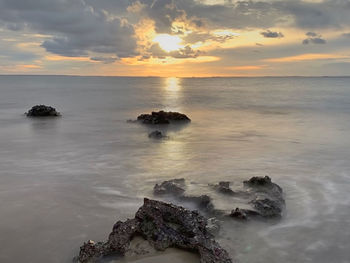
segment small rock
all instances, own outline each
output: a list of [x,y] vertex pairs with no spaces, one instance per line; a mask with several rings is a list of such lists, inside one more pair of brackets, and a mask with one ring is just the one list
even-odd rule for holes
[[152,132],[148,135],[149,138],[156,139],[161,139],[167,137],[165,136],[164,136],[162,132],[157,130]]
[[262,217],[267,218],[277,217],[281,217],[282,210],[282,206],[281,202],[269,198],[265,198],[263,199],[256,199],[251,202],[254,206],[254,207]]
[[56,111],[56,109],[50,106],[42,105],[35,105],[37,106],[34,106],[25,114],[29,117],[55,117],[60,116],[60,113]]
[[143,114],[139,116],[138,116],[137,120],[140,121],[145,124],[154,124],[152,125],[159,124],[169,124],[172,122],[190,122],[191,120],[184,114],[176,112],[170,112],[160,111],[158,112],[153,112],[150,114]]
[[182,179],[174,179],[167,181],[162,182],[159,186],[157,183],[154,187],[154,194],[157,195],[173,195],[177,196],[182,195],[185,191],[185,179],[181,178]]
[[220,181],[222,182],[218,182],[220,183],[216,185],[213,185],[213,188],[216,189],[217,192],[224,194],[231,195],[235,195],[235,193],[230,187],[230,182]]
[[246,220],[250,217],[259,216],[259,213],[255,211],[251,210],[236,208],[234,211],[233,209],[230,215],[229,215],[230,217],[242,220]]

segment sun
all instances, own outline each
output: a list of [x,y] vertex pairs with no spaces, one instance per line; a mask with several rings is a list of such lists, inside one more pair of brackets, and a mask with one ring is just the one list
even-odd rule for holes
[[167,52],[169,52],[177,50],[184,47],[182,44],[181,46],[182,40],[179,36],[177,36],[166,34],[159,34],[152,40],[157,43],[158,43],[161,48]]

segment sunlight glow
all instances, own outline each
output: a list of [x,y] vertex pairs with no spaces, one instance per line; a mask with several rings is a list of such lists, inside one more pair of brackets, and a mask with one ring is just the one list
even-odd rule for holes
[[175,77],[171,77],[164,80],[166,81],[165,85],[166,89],[174,91],[178,91],[180,88],[180,79]]
[[184,47],[185,46],[181,45],[182,40],[179,36],[175,36],[167,34],[159,34],[161,35],[157,35],[153,40],[154,42],[158,43],[161,48],[167,52],[174,51]]

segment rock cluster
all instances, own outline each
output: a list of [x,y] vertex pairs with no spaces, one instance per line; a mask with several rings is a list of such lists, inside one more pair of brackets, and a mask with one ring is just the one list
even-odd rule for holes
[[[267,176],[263,177],[254,177],[247,181],[244,181],[244,188],[236,191],[231,190],[229,182],[220,182],[214,185],[208,185],[219,193],[241,199],[242,203],[246,203],[252,209],[242,209],[237,207],[230,212],[228,216],[238,219],[263,218],[276,218],[281,217],[285,203],[283,196],[283,192],[281,187],[271,181],[270,177]],[[217,216],[227,215],[225,212],[215,209],[211,196],[206,195],[194,196],[186,195],[186,184],[185,179],[172,179],[174,180],[165,181],[160,184],[156,184],[154,188],[154,195],[159,196],[169,195],[180,201],[191,202],[197,205],[198,208],[210,215]]]
[[185,193],[185,188],[186,186],[185,179],[181,178],[182,179],[174,179],[167,181],[165,181],[160,184],[155,184],[153,192],[155,196],[171,196],[176,199],[183,202],[189,202],[194,204],[199,208],[206,211],[206,212],[210,212],[213,210],[213,206],[211,198],[207,195],[201,195],[197,196],[187,195]]
[[172,122],[190,122],[191,120],[184,114],[176,112],[170,112],[161,111],[157,112],[153,112],[150,114],[143,114],[139,116],[138,116],[137,120],[140,121],[145,124],[169,124]]
[[97,242],[89,241],[80,248],[80,253],[77,261],[82,263],[89,262],[95,262],[101,257],[114,254],[125,255],[130,247],[130,243],[134,236],[140,235],[152,245],[156,249],[162,251],[170,247],[178,248],[193,251],[199,253],[201,259],[201,263],[231,263],[232,261],[227,253],[214,239],[213,235],[207,230],[208,226],[207,220],[197,212],[188,210],[182,207],[154,200],[145,199],[143,205],[137,212],[134,219],[130,219],[124,222],[119,221],[114,226],[106,242]]
[[34,106],[25,114],[29,117],[55,117],[60,116],[60,113],[56,111],[56,109],[50,106],[42,105],[35,105],[37,106]]

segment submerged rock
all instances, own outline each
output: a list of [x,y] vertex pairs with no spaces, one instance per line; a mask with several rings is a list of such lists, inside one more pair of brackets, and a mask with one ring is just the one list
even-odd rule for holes
[[56,111],[56,109],[50,106],[42,105],[35,105],[37,106],[34,106],[25,114],[29,117],[55,117],[60,116],[60,113]]
[[172,122],[190,122],[191,120],[184,114],[176,112],[170,112],[161,111],[157,112],[153,112],[150,114],[143,114],[139,116],[138,116],[137,120],[140,121],[145,124],[169,124]]
[[173,247],[193,251],[199,253],[201,259],[201,263],[232,263],[229,255],[214,239],[213,235],[209,233],[207,220],[197,212],[188,210],[182,207],[169,204],[163,202],[145,199],[143,205],[137,212],[134,219],[130,219],[124,222],[118,221],[114,226],[107,241],[96,243],[90,240],[80,248],[80,253],[77,261],[82,263],[89,262],[95,262],[101,257],[114,254],[125,255],[130,247],[130,243],[134,236],[139,235],[149,242],[156,250],[163,251],[169,247]]
[[276,217],[281,217],[285,203],[283,196],[283,192],[282,188],[278,185],[272,182],[271,178],[267,176],[263,177],[254,177],[249,180],[244,182],[244,185],[250,189],[254,195],[254,197],[250,202],[253,206],[255,211],[257,211],[261,217],[267,218]]
[[185,179],[175,179],[164,182],[160,184],[156,184],[154,188],[154,195],[158,196],[163,195],[169,195],[177,200],[181,202],[190,202],[194,204],[202,211],[212,216],[219,217],[224,217],[228,216],[232,218],[240,219],[259,218],[276,218],[281,217],[285,203],[283,196],[283,192],[281,187],[271,181],[270,177],[267,176],[263,177],[254,177],[247,181],[244,181],[244,188],[240,190],[234,191],[230,188],[230,182],[223,181],[213,185],[209,185],[212,189],[229,197],[234,197],[236,201],[240,199],[239,203],[245,203],[245,206],[251,207],[251,209],[242,209],[238,207],[232,211],[228,210],[225,211],[216,209],[211,198],[208,194],[195,196],[191,195],[186,195],[186,184]]
[[216,185],[212,185],[212,186],[217,192],[229,195],[234,195],[235,193],[230,187],[230,182],[226,182],[222,181],[223,182],[218,182],[220,183]]
[[252,210],[246,209],[235,208],[237,209],[233,210],[232,210],[229,216],[236,219],[242,220],[246,220],[251,217],[255,217],[261,215],[257,212]]
[[166,138],[165,134],[164,136],[163,133],[160,131],[157,130],[152,132],[148,135],[149,138],[156,139],[161,139]]
[[213,206],[211,198],[207,195],[201,195],[197,196],[191,195],[185,195],[185,190],[186,186],[185,179],[181,178],[182,179],[174,179],[167,181],[165,181],[160,184],[156,184],[154,187],[153,192],[155,196],[163,196],[165,195],[170,196],[182,202],[187,202],[195,204],[198,208],[203,210],[207,212],[213,210]]
[[167,181],[165,181],[160,184],[156,184],[154,187],[154,194],[157,195],[173,195],[177,196],[182,195],[185,191],[185,179],[181,178],[182,179],[174,179]]

